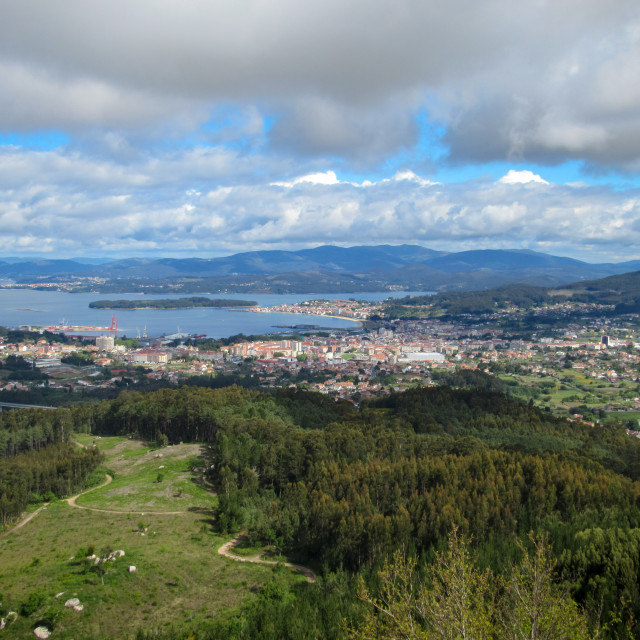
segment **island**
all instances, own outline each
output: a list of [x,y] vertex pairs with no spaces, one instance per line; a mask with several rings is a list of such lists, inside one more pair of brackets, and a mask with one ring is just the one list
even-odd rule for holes
[[213,299],[206,297],[199,297],[186,297],[174,299],[163,299],[147,300],[143,299],[129,300],[99,300],[89,303],[89,308],[102,309],[174,309],[209,308],[250,307],[257,306],[257,302],[244,300],[230,299]]

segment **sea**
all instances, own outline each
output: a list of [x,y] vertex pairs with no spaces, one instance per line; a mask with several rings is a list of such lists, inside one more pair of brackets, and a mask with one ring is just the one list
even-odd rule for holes
[[[273,333],[287,333],[292,331],[283,327],[298,325],[315,325],[329,330],[353,328],[359,326],[351,320],[321,316],[278,313],[257,313],[244,310],[219,308],[110,310],[89,308],[89,303],[98,300],[132,299],[136,300],[185,297],[185,294],[177,295],[155,294],[151,295],[123,294],[74,293],[25,289],[0,289],[0,325],[13,328],[21,326],[50,326],[62,324],[69,326],[109,326],[115,312],[118,329],[117,337],[137,337],[145,334],[152,337],[178,333],[205,335],[214,338],[222,338],[238,334],[253,335]],[[375,302],[411,295],[424,295],[433,292],[387,291],[367,293],[269,295],[265,294],[227,294],[205,296],[214,299],[243,299],[256,301],[261,308],[319,299],[347,300],[352,299]]]

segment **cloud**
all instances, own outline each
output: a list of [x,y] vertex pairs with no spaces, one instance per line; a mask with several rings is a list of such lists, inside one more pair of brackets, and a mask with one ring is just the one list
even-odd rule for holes
[[334,185],[338,183],[337,174],[333,171],[330,170],[325,172],[318,172],[302,176],[294,179],[290,182],[279,182],[271,183],[275,186],[280,186],[290,188],[296,185],[303,183],[326,185]]
[[569,159],[635,172],[640,171],[640,21],[635,0],[585,0],[577,12],[573,1],[515,3],[509,0],[494,0],[489,4],[466,0],[438,3],[408,0],[392,4],[378,0],[309,0],[279,0],[277,7],[259,0],[239,0],[233,3],[205,3],[194,0],[147,0],[101,3],[72,0],[62,3],[36,0],[6,4],[0,26],[0,130],[65,128],[72,131],[121,129],[137,136],[180,135],[196,130],[226,105],[248,113],[247,131],[232,125],[234,136],[254,136],[266,129],[272,153],[340,158],[359,168],[382,163],[389,156],[422,145],[416,118],[422,112],[441,128],[449,162],[459,164],[509,159],[554,164]]
[[[28,144],[0,147],[0,252],[37,251],[80,255],[90,246],[107,255],[157,254],[210,255],[263,247],[286,248],[324,243],[413,242],[448,249],[499,246],[546,249],[585,257],[638,256],[640,221],[638,190],[549,183],[544,167],[572,161],[601,176],[614,169],[635,180],[640,172],[640,25],[636,0],[583,0],[578,11],[573,1],[515,3],[509,0],[433,2],[365,0],[279,0],[277,7],[262,0],[208,3],[197,0],[115,0],[111,2],[30,0],[5,4],[0,29],[0,132],[23,133],[25,139],[51,131],[64,141],[58,149],[37,151]],[[438,182],[437,166],[474,166],[483,175],[482,163],[497,161],[515,166],[498,181]]]
[[407,169],[391,177],[359,183],[341,181],[334,170],[307,172],[286,182],[274,180],[268,175],[269,159],[206,148],[166,152],[132,162],[125,169],[120,163],[100,160],[79,154],[68,156],[65,150],[27,153],[11,147],[0,154],[0,250],[6,254],[47,252],[53,255],[84,255],[90,246],[92,255],[198,255],[203,257],[264,248],[286,249],[329,243],[342,245],[392,243],[414,243],[445,250],[497,247],[539,249],[593,260],[640,258],[640,191],[547,183],[530,171],[510,171],[501,181],[477,180],[447,185],[430,181]]
[[378,163],[391,154],[397,153],[400,149],[413,146],[416,142],[419,132],[413,105],[402,99],[392,103],[354,106],[341,104],[333,100],[318,97],[294,99],[291,107],[285,107],[270,132],[271,145],[274,150],[305,156],[323,155],[345,157],[353,166],[360,167]]
[[499,180],[500,183],[507,184],[526,184],[531,182],[545,184],[550,184],[538,175],[528,170],[517,171],[512,169],[508,171],[508,173]]

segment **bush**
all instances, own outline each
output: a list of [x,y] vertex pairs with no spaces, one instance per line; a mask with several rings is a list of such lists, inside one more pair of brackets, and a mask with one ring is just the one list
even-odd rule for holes
[[23,616],[30,616],[39,609],[43,605],[45,601],[45,597],[43,593],[39,591],[37,591],[30,594],[26,601],[21,605],[20,610],[20,614]]
[[42,615],[40,619],[37,623],[37,626],[46,626],[51,632],[55,628],[56,624],[62,615],[60,610],[54,607],[48,607]]

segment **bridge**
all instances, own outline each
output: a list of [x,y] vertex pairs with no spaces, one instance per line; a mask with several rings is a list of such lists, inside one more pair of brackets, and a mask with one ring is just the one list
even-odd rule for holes
[[35,405],[14,403],[0,402],[0,411],[10,409],[25,409],[36,408],[41,409],[54,410],[58,408],[54,406],[49,406]]

